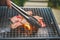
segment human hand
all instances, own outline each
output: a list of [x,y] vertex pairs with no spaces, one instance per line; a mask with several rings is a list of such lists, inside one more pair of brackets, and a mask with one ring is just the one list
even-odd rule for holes
[[12,0],[1,0],[0,3],[2,5],[7,5],[9,9],[10,7],[11,9],[11,2],[10,1]]

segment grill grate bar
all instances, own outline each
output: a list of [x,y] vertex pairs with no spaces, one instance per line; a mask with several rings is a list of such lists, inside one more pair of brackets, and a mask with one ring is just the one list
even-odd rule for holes
[[[44,9],[43,8],[46,18],[46,20],[49,20],[48,23],[49,26],[47,27],[51,26],[49,21],[50,21],[48,17],[50,16],[47,15],[47,11]],[[50,30],[48,32],[50,37],[51,36],[53,35],[49,33],[52,33],[50,32],[49,32]]]
[[[42,13],[40,13],[44,16],[41,17],[45,18],[45,19],[47,26],[48,27],[49,27],[46,15],[44,13],[45,13],[43,9],[41,7],[41,11]],[[49,35],[48,34],[48,36],[49,36]]]
[[[51,25],[52,25],[54,32],[55,33],[56,33],[56,37],[58,35],[56,30],[55,27],[57,27],[53,24],[54,22],[53,23],[52,18],[53,17],[49,16],[51,21]],[[47,9],[47,11],[49,14],[48,15],[52,14],[51,13],[50,14],[48,10],[50,9]],[[53,18],[53,20],[54,20],[54,19]],[[54,28],[53,26],[54,25]],[[54,34],[54,35],[55,35],[55,34]]]
[[[48,24],[50,25],[49,36],[54,36],[53,30],[52,30],[52,27],[51,27],[51,22],[50,22],[51,18],[49,16],[47,10],[46,9],[44,9],[47,17],[49,21]],[[52,31],[50,32],[50,31]],[[49,17],[49,18],[48,17]],[[51,33],[52,33],[52,34]]]
[[[51,14],[52,20],[53,18],[53,22],[54,26],[53,24],[55,31],[54,29],[54,31],[59,34],[56,35],[60,35],[59,32],[58,33],[59,29],[58,31],[58,26],[53,14],[51,10],[49,10],[50,8],[47,9],[51,12],[48,13]],[[55,28],[56,28],[57,29],[55,29]],[[57,31],[56,32],[56,30],[57,30]]]

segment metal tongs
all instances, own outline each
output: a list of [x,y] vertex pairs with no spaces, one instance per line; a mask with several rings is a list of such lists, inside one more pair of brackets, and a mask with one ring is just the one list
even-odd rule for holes
[[11,1],[12,7],[13,8],[17,11],[18,11],[20,15],[24,17],[31,25],[36,27],[39,28],[41,27],[38,21],[37,22],[37,18],[36,20],[33,16],[27,15],[27,12],[22,9],[18,6],[12,2]]

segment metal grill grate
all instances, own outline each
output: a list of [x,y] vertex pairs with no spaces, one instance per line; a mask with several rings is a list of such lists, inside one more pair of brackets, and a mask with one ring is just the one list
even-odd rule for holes
[[[57,25],[54,20],[51,9],[49,8],[21,8],[24,9],[26,11],[32,10],[31,11],[33,12],[33,16],[37,15],[43,17],[46,24],[47,24],[46,28],[39,28],[37,32],[33,32],[35,33],[30,36],[27,36],[22,33],[18,33],[18,30],[20,30],[20,28],[17,28],[13,30],[9,28],[11,27],[9,25],[10,23],[8,19],[19,14],[18,13],[15,9],[9,9],[6,7],[0,7],[0,19],[1,17],[0,28],[1,26],[0,30],[2,30],[0,33],[0,38],[13,38],[22,39],[26,39],[27,38],[28,39],[33,38],[31,39],[36,38],[52,38],[56,37],[54,38],[59,37],[58,31],[56,27],[57,27]],[[4,31],[4,29],[5,29],[5,30]],[[22,30],[22,29],[21,28],[21,30]]]

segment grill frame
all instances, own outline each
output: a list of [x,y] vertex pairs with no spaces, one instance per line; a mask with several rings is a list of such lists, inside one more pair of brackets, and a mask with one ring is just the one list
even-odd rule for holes
[[[55,18],[53,14],[53,12],[52,12],[50,7],[48,7],[48,9],[50,9],[51,15],[54,20],[55,26],[56,24],[56,28],[58,35],[58,37],[32,37],[30,38],[31,37],[24,38],[26,37],[20,38],[22,37],[16,38],[3,38],[6,39],[60,39],[60,35],[58,25]],[[26,8],[32,8],[30,7],[23,7]],[[47,7],[39,7],[42,8],[47,8]],[[1,39],[3,39],[2,37]],[[35,7],[34,6],[34,8],[35,8]]]

